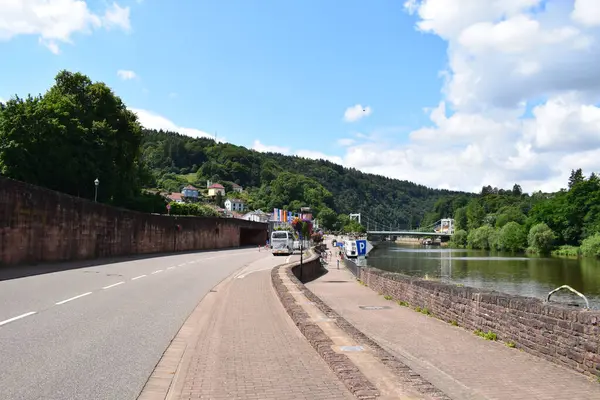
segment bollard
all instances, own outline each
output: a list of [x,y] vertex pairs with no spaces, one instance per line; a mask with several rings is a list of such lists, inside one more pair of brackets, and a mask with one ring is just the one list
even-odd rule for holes
[[340,262],[338,258],[337,263],[337,268],[339,271],[339,264]]
[[258,245],[258,249],[260,253],[261,251],[261,245]]

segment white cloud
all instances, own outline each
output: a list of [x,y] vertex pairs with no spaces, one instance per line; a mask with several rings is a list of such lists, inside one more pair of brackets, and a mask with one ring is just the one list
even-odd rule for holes
[[259,152],[269,153],[278,153],[286,155],[290,154],[291,150],[289,147],[285,147],[273,145],[266,145],[259,141],[260,140],[255,140],[253,144],[252,149],[253,149]]
[[[478,191],[485,185],[509,188],[517,182],[526,190],[552,191],[565,187],[571,169],[582,168],[586,174],[600,170],[600,69],[596,67],[600,54],[600,11],[597,0],[411,0],[405,3],[407,10],[416,16],[416,29],[439,37],[447,42],[448,68],[442,75],[447,79],[441,89],[442,99],[436,107],[425,109],[431,123],[409,133],[407,143],[399,144],[390,133],[353,134],[354,143],[346,148],[340,164],[369,172],[443,188]],[[362,105],[349,108],[351,116],[361,117]],[[350,144],[351,140],[341,139],[338,145]]]
[[[168,131],[177,132],[181,134],[193,137],[205,137],[214,139],[215,135],[193,128],[180,127],[172,121],[163,116],[157,114],[146,110],[134,108],[130,108],[138,117],[140,123],[144,128]],[[226,142],[225,138],[219,137],[216,139],[220,142]]]
[[123,80],[131,80],[137,78],[137,74],[134,71],[130,70],[118,70],[117,73],[118,77]]
[[596,26],[600,25],[600,8],[597,0],[576,0],[575,2],[573,11],[571,15],[572,19],[581,24],[587,26]]
[[[575,0],[410,0],[405,3],[406,10],[416,17],[416,28],[423,32],[438,36],[448,44],[448,68],[443,73],[446,80],[441,90],[442,98],[438,106],[427,110],[431,123],[427,126],[411,131],[406,144],[398,144],[391,137],[367,135],[355,135],[356,140],[342,158],[343,165],[387,176],[414,181],[431,186],[479,191],[483,184],[509,188],[517,181],[527,190],[555,190],[565,186],[570,170],[581,167],[587,173],[600,170],[600,70],[596,66],[600,53],[600,31],[589,27],[600,25],[600,10],[596,1]],[[349,143],[343,140],[337,144]]]
[[352,138],[341,138],[337,140],[337,144],[344,147],[350,146],[357,142],[356,141],[356,140]]
[[111,6],[105,12],[103,20],[104,26],[108,29],[115,28],[113,27],[120,28],[127,32],[131,30],[130,17],[130,7],[121,7],[114,1]]
[[278,153],[286,155],[295,155],[301,157],[312,159],[321,159],[333,162],[338,164],[342,164],[343,160],[341,157],[328,155],[324,153],[316,151],[310,150],[302,150],[292,151],[291,148],[273,145],[266,145],[259,141],[260,140],[255,140],[253,143],[252,149],[256,151],[268,153],[269,152],[274,153]]
[[368,116],[372,114],[372,110],[369,106],[363,107],[360,103],[355,105],[347,108],[344,113],[344,120],[347,122],[354,122],[360,120],[360,119]]
[[9,40],[18,35],[35,35],[39,37],[39,41],[55,54],[60,53],[59,42],[73,44],[72,37],[75,33],[91,33],[93,29],[104,27],[108,29],[117,27],[127,31],[131,28],[129,20],[130,7],[120,7],[117,3],[113,3],[110,7],[106,9],[103,15],[94,13],[90,10],[86,1],[82,0],[0,0],[0,40]]

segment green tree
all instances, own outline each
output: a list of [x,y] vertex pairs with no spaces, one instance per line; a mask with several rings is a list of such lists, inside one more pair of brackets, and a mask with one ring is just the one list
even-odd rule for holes
[[552,249],[554,241],[556,237],[554,233],[547,224],[543,223],[539,223],[531,227],[527,236],[527,240],[528,244],[532,251],[542,254],[549,254]]
[[317,219],[319,220],[322,227],[327,230],[335,229],[335,224],[337,220],[337,214],[331,208],[325,207],[317,214]]
[[223,208],[224,206],[224,198],[221,192],[219,191],[218,191],[215,197],[215,204],[219,207]]
[[516,222],[512,221],[505,224],[499,233],[499,241],[498,239],[499,249],[504,251],[515,252],[520,251],[524,249],[527,243],[527,236],[522,226]]
[[125,107],[124,103],[104,84],[99,82],[94,83],[84,74],[62,71],[56,76],[54,86],[43,96],[22,99],[18,97],[8,101],[0,110],[0,171],[3,175],[74,195],[90,198],[94,197],[94,179],[99,178],[98,199],[120,205],[139,194],[140,189],[146,182],[142,182],[144,166],[140,161],[141,128],[135,115]]
[[466,230],[460,229],[461,230],[456,230],[454,234],[451,239],[451,245],[454,247],[466,247],[468,243],[467,238],[468,240],[468,234]]
[[479,228],[483,223],[484,219],[486,215],[485,210],[481,205],[477,199],[472,199],[467,206],[466,212],[467,216],[467,225],[469,230],[473,230]]

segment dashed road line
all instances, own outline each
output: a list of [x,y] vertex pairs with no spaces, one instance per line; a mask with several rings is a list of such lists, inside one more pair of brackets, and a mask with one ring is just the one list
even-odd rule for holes
[[162,268],[161,270],[157,270],[151,273],[151,275],[157,274],[161,272],[163,272]]
[[138,276],[130,279],[133,280],[131,281],[135,280],[148,276],[145,274],[143,275]]
[[91,292],[86,292],[88,293],[84,293],[62,301],[55,303],[57,305],[61,305],[66,303],[80,298],[89,295],[93,293]]
[[176,268],[175,266],[170,266],[172,267],[168,267],[167,270],[170,270]]
[[122,281],[120,282],[106,286],[101,289],[108,289],[125,283],[126,282]]
[[20,319],[24,318],[31,315],[36,314],[36,312],[27,312],[29,313],[22,314],[18,316],[2,321],[0,321],[0,326],[4,325],[17,320]]

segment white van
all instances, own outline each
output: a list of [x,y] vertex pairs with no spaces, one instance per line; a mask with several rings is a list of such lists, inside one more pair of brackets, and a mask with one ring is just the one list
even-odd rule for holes
[[294,244],[294,239],[292,233],[288,231],[273,231],[271,235],[271,240],[270,244],[272,249],[272,254],[286,254],[288,255],[293,254]]
[[355,240],[345,240],[344,243],[344,250],[347,258],[354,258],[358,256],[358,253]]

